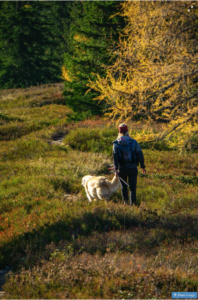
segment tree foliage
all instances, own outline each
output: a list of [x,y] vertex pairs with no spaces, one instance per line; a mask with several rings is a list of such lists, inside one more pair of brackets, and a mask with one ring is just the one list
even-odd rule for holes
[[15,2],[6,1],[1,4],[0,17],[0,88],[5,88],[24,87],[41,83],[55,82],[60,80],[60,51],[58,51],[59,47],[60,37],[57,33],[59,27],[57,22],[58,10],[57,4],[38,1],[13,1]]
[[112,54],[109,49],[113,45],[113,41],[118,40],[119,35],[118,34],[119,30],[123,28],[123,17],[115,16],[111,18],[112,15],[118,12],[118,7],[119,3],[112,1],[81,1],[72,3],[70,13],[71,20],[70,29],[69,51],[66,52],[64,56],[63,78],[65,79],[65,94],[67,97],[67,105],[71,107],[74,111],[85,111],[90,110],[93,114],[97,114],[101,112],[103,105],[98,106],[97,104],[92,101],[92,98],[98,96],[98,92],[93,89],[87,94],[87,84],[89,79],[94,80],[96,76],[93,73],[101,74],[99,75],[104,78],[105,72],[103,66],[105,65],[109,65],[112,58]]
[[158,140],[167,137],[177,129],[185,131],[183,138],[183,145],[188,137],[187,131],[190,130],[191,134],[197,135],[198,112],[197,101],[198,91],[198,36],[197,32],[198,24],[198,8],[196,2],[154,1],[140,1],[136,2],[132,1],[122,3],[122,16],[127,18],[128,23],[124,30],[124,34],[120,38],[117,52],[118,56],[116,62],[111,66],[107,67],[107,76],[104,78],[97,74],[97,81],[88,83],[90,87],[96,90],[101,94],[94,100],[101,101],[106,101],[109,107],[106,114],[110,118],[117,119],[118,121],[132,119],[145,119],[149,122],[157,121],[164,122],[168,124],[169,129],[158,136]]

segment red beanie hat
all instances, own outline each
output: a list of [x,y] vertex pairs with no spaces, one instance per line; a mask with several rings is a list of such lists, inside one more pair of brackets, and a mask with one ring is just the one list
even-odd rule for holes
[[128,129],[126,125],[124,126],[119,126],[119,133],[125,133],[129,130]]

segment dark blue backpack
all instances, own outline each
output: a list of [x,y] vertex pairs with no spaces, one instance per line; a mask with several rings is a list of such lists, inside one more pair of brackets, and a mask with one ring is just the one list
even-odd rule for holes
[[118,150],[119,156],[119,163],[124,165],[125,164],[130,164],[136,162],[137,158],[135,153],[134,144],[134,140],[133,140],[127,145],[120,145],[117,141],[116,145]]

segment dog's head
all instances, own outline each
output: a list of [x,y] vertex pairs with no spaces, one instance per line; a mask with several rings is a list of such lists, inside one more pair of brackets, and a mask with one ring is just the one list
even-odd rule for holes
[[88,180],[92,178],[92,176],[91,175],[87,175],[83,177],[82,180],[82,185],[85,186]]

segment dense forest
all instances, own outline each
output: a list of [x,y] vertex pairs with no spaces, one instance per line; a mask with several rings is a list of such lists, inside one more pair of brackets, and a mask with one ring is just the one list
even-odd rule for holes
[[[75,82],[66,81],[66,91],[70,96],[66,104],[74,108],[90,110],[94,113],[100,111],[91,98],[99,94],[95,92],[90,93],[84,97],[83,105],[78,105],[79,99],[86,93],[88,80],[96,78],[91,74],[94,72],[104,76],[105,72],[102,65],[109,65],[113,59],[111,49],[119,37],[119,33],[124,27],[124,17],[115,15],[119,12],[119,2],[112,1],[104,2],[56,2],[22,1],[6,2],[1,3],[0,20],[0,88],[23,88],[38,85],[44,83],[52,83],[61,81],[61,71],[64,74],[69,71],[71,78],[76,78]],[[111,17],[114,13],[115,17]]]
[[0,18],[0,71],[0,89],[11,88],[23,88],[44,83],[55,82],[60,81],[61,48],[63,41],[61,34],[59,18],[58,14],[59,3],[43,2],[20,1],[10,2],[6,1],[1,3]]

